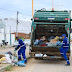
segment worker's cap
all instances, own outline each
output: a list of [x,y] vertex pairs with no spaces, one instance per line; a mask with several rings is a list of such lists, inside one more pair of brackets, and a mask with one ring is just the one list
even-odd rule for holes
[[61,35],[66,37],[66,34]]
[[18,36],[15,38],[20,38]]

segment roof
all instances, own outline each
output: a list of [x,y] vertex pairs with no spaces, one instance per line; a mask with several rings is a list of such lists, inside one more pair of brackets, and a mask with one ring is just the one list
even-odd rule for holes
[[[22,33],[18,33],[18,36],[21,37],[22,37],[26,39],[30,39],[31,34]],[[15,34],[15,38],[16,36],[16,31],[15,33],[11,33],[11,34]]]

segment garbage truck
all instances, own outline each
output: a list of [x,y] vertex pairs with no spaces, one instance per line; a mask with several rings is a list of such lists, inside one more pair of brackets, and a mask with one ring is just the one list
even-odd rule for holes
[[53,46],[47,46],[49,45],[42,46],[37,44],[37,45],[34,44],[35,40],[39,40],[38,39],[40,40],[41,37],[45,36],[46,40],[52,36],[57,37],[55,36],[59,36],[59,38],[63,35],[61,34],[66,34],[67,39],[68,37],[69,45],[69,50],[67,52],[67,56],[69,60],[70,54],[70,36],[71,30],[70,32],[71,28],[71,19],[72,21],[71,16],[71,11],[64,10],[62,11],[53,11],[55,10],[48,11],[45,9],[40,9],[42,10],[37,10],[34,14],[33,18],[30,20],[32,20],[31,31],[31,44],[29,49],[29,53],[31,57],[38,58],[62,58],[61,55],[60,51],[59,50],[60,46],[55,46],[51,45]]

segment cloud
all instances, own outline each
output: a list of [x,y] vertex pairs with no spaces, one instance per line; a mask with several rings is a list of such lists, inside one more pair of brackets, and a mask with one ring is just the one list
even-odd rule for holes
[[[18,11],[22,13],[26,16],[30,16],[31,18],[32,12],[32,0],[1,0],[0,3],[0,7],[6,9],[10,10],[15,11],[15,12],[9,12],[2,10],[0,10],[0,17],[6,17],[9,16],[7,17],[11,16],[11,17],[15,15],[16,13],[17,10]],[[34,0],[34,11],[36,9],[37,10],[43,8],[47,8],[45,9],[50,10],[52,7],[52,0]],[[72,10],[71,5],[72,0],[71,2],[71,0],[67,1],[69,0],[53,0],[55,10],[56,9],[60,9],[65,10],[63,9]],[[61,7],[61,5],[62,5],[62,6]]]

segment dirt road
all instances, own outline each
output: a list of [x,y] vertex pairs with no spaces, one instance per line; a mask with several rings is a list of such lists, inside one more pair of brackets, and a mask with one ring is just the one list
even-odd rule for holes
[[[66,61],[59,60],[55,59],[43,60],[37,60],[33,58],[29,59],[26,67],[18,67],[20,66],[16,67],[13,67],[13,71],[4,71],[7,72],[72,72],[72,55],[71,53],[70,61],[71,65],[69,66],[65,66],[66,62]],[[72,46],[71,45],[71,47],[72,47]]]
[[66,62],[67,61],[55,60],[57,59],[44,60],[37,60],[33,58],[32,58],[30,59],[29,59],[26,67],[15,67],[11,68],[14,70],[12,71],[4,71],[7,72],[72,72],[72,57],[70,60],[71,64],[71,66],[65,66]]
[[[1,49],[0,50],[0,55],[4,55],[6,52],[11,51],[13,54],[14,52],[15,47],[10,48],[4,49],[5,48]],[[29,46],[26,46],[26,56],[29,57]],[[18,53],[18,50],[15,52]]]

